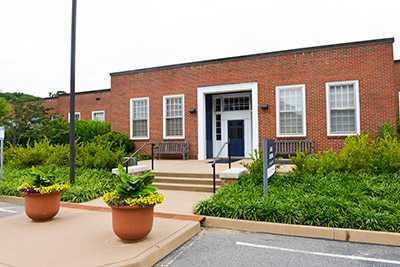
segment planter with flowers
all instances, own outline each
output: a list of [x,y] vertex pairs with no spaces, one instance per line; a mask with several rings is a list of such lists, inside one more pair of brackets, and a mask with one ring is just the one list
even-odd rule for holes
[[51,168],[46,172],[38,170],[33,166],[31,171],[27,175],[28,181],[17,188],[25,197],[25,214],[34,221],[47,221],[53,218],[58,213],[60,206],[60,199],[61,193],[70,187],[64,183],[60,183],[55,177],[54,172],[54,168]]
[[150,170],[139,176],[132,177],[126,173],[122,165],[119,164],[117,178],[119,183],[114,191],[107,193],[103,196],[103,200],[112,208],[112,222],[114,233],[124,242],[137,242],[143,240],[150,232],[153,225],[154,209],[154,205],[162,203],[165,195],[155,192],[159,189],[151,186],[155,177]]

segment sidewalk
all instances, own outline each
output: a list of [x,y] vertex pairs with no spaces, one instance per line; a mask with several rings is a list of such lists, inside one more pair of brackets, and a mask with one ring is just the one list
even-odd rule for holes
[[[0,266],[120,266],[151,266],[160,260],[200,231],[200,216],[193,216],[192,211],[193,206],[197,201],[209,197],[209,193],[160,190],[166,197],[164,203],[156,206],[153,229],[143,242],[125,244],[113,233],[110,208],[100,199],[80,204],[63,203],[58,215],[53,220],[43,223],[34,223],[24,214],[6,217],[0,220]],[[18,204],[23,203],[23,198],[1,196],[0,201]]]

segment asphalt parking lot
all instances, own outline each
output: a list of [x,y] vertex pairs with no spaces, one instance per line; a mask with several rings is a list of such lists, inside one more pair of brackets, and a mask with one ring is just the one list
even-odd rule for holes
[[310,238],[306,238],[260,233],[254,233],[216,228],[204,228],[201,232],[185,243],[179,248],[170,254],[157,264],[156,267],[211,266],[295,266],[297,267],[306,266],[400,266],[400,247],[354,243],[349,242]]
[[6,203],[0,202],[0,218],[10,216],[16,215],[22,213],[24,213],[24,206],[17,205]]

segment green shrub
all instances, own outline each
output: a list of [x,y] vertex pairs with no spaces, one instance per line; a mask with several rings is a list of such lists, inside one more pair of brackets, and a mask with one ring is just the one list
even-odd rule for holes
[[38,142],[45,138],[49,139],[51,144],[69,144],[69,139],[70,133],[69,122],[62,118],[57,118],[53,120],[45,120],[42,124],[38,125],[32,129],[29,130],[22,134],[20,138],[22,141],[21,143],[25,144],[29,143],[32,146],[34,141]]
[[123,149],[122,150],[126,153],[131,153],[134,149],[134,144],[127,135],[121,133],[116,131],[112,131],[102,135],[101,135],[94,137],[94,141],[97,143],[102,144],[111,144],[110,149],[114,151]]
[[150,154],[142,153],[144,154],[138,154],[134,157],[136,157],[138,161],[147,160],[151,159],[152,158]]
[[[38,142],[34,141],[34,145],[11,147],[4,152],[4,159],[8,167],[25,168],[30,168],[33,166],[53,166],[64,167],[69,166],[69,144],[52,145],[49,140],[46,138]],[[123,159],[124,151],[117,149],[114,151],[111,149],[112,143],[107,143],[99,144],[95,142],[84,142],[76,144],[75,167],[80,167],[102,169],[110,170],[122,163]]]
[[295,157],[291,157],[292,162],[296,167],[293,171],[300,173],[304,172],[319,173],[339,172],[379,174],[382,173],[395,173],[400,171],[400,142],[398,136],[384,131],[383,135],[376,139],[371,141],[368,134],[347,137],[344,143],[344,147],[337,153],[328,150],[322,154],[318,153],[313,158],[309,155],[299,152]]
[[392,136],[393,136],[397,135],[396,128],[396,126],[392,125],[392,122],[390,121],[387,122],[378,127],[378,130],[376,131],[378,134],[378,138],[383,137],[388,134]]
[[256,149],[254,149],[254,156],[251,154],[249,154],[251,158],[253,161],[250,163],[243,163],[243,166],[248,169],[249,173],[253,174],[256,173],[263,173],[263,158],[262,151],[258,152],[258,150]]
[[76,150],[76,159],[75,157],[77,167],[91,168],[111,170],[123,162],[124,151],[117,149],[114,151],[111,149],[112,143],[105,143],[101,144],[94,142],[85,142],[77,145]]
[[96,120],[95,121],[91,120],[77,120],[75,123],[75,136],[77,141],[78,139],[78,142],[85,142],[92,141],[95,137],[100,135],[104,135],[110,132],[111,130],[111,124],[109,123],[104,122]]
[[19,145],[15,147],[11,147],[7,149],[4,153],[4,160],[7,166],[11,167],[26,168],[30,168],[33,166],[67,166],[69,163],[69,148],[64,145],[51,145],[49,139],[45,138],[39,142],[34,141],[32,146],[28,143],[26,147]]

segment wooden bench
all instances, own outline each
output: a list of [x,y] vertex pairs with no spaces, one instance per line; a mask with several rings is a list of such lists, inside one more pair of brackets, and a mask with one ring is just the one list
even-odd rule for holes
[[157,159],[159,158],[159,154],[182,154],[183,158],[183,160],[188,159],[189,159],[189,142],[158,142],[154,153],[157,154]]
[[[277,157],[283,155],[296,155],[297,151],[299,151],[306,154],[311,154],[313,158],[313,155],[314,151],[313,140],[275,140],[275,156]],[[290,159],[282,159],[277,162],[281,163],[285,163],[288,164],[292,163]]]

